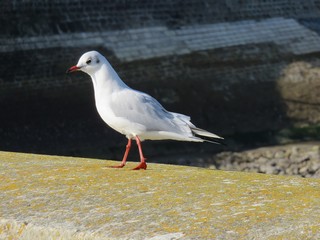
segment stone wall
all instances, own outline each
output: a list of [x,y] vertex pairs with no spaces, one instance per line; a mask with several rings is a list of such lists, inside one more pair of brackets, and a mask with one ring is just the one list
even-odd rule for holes
[[[130,86],[149,93],[161,101],[169,110],[190,114],[197,125],[225,136],[233,143],[237,134],[258,133],[276,131],[297,124],[319,124],[319,111],[320,100],[318,96],[320,73],[318,69],[320,48],[319,1],[252,1],[245,3],[238,1],[90,1],[57,1],[5,1],[1,8],[0,20],[3,24],[0,35],[0,106],[4,114],[0,120],[1,126],[0,132],[3,150],[28,151],[77,155],[81,154],[98,156],[121,157],[118,148],[125,140],[104,125],[95,110],[90,79],[83,74],[65,75],[65,70],[76,63],[83,52],[94,49],[98,50],[106,56],[121,76]],[[154,147],[150,154],[156,155],[163,151]],[[189,149],[189,144],[183,146],[178,148]]]
[[251,19],[261,19],[280,16],[288,18],[294,18],[298,19],[303,18],[318,17],[320,1],[314,0],[297,0],[293,1],[289,0],[270,0],[266,1],[262,0],[249,1],[235,0],[199,0],[181,1],[177,0],[173,1],[169,0],[159,1],[151,0],[137,1],[127,1],[121,0],[107,1],[97,0],[88,2],[75,0],[33,1],[7,1],[2,2],[1,8],[2,12],[0,20],[3,23],[1,32],[6,36],[31,36],[48,35],[65,33],[90,32],[136,28],[155,26],[166,26],[170,28],[176,28],[187,25],[215,23]]
[[[142,27],[158,25],[165,25],[173,27],[190,24],[198,24],[231,21],[255,18],[254,19],[278,16],[290,17],[298,18],[318,16],[319,1],[305,1],[301,0],[293,1],[288,0],[274,1],[254,1],[246,2],[239,0],[223,1],[225,0],[213,1],[198,1],[194,0],[186,2],[165,0],[160,2],[156,1],[125,1],[121,0],[113,1],[104,1],[98,0],[89,2],[72,0],[62,1],[57,0],[53,1],[3,1],[2,7],[1,22],[5,24],[2,27],[2,33],[12,36],[23,35],[36,36],[40,34],[53,34],[71,32],[113,30]],[[11,26],[12,20],[17,23],[15,27]]]

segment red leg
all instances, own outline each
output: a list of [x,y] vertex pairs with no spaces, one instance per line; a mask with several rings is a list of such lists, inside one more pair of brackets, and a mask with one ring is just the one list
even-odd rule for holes
[[141,144],[141,142],[138,136],[136,136],[136,141],[138,146],[140,158],[140,163],[137,167],[133,168],[133,170],[137,170],[142,169],[146,170],[147,166],[146,162],[146,158],[143,155]]
[[126,164],[127,159],[131,146],[131,139],[128,139],[128,144],[127,142],[126,148],[121,164],[117,166],[110,166],[113,168],[121,168],[125,166]]

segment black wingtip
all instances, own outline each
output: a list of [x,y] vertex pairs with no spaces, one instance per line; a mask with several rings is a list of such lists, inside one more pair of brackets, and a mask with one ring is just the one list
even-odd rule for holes
[[228,146],[224,140],[225,139],[209,139],[202,137],[200,138],[207,142],[215,144],[218,144],[226,147],[227,146]]

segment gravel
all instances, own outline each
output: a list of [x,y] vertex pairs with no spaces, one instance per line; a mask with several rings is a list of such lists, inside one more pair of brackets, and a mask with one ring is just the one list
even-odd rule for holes
[[320,143],[311,142],[313,143],[301,143],[277,146],[266,147],[238,152],[224,152],[214,155],[210,160],[209,167],[214,169],[231,170],[253,172],[283,175],[298,175],[302,177],[307,177],[320,178]]

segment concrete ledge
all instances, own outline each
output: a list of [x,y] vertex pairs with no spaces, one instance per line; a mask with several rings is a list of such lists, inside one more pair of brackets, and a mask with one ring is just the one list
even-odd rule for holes
[[106,167],[116,162],[87,159],[4,152],[0,152],[0,239],[154,239],[282,239],[320,239],[320,180],[247,173],[218,171],[198,168],[153,164],[149,164],[147,171],[133,171],[129,170],[137,163],[131,163],[124,169],[111,169]]

